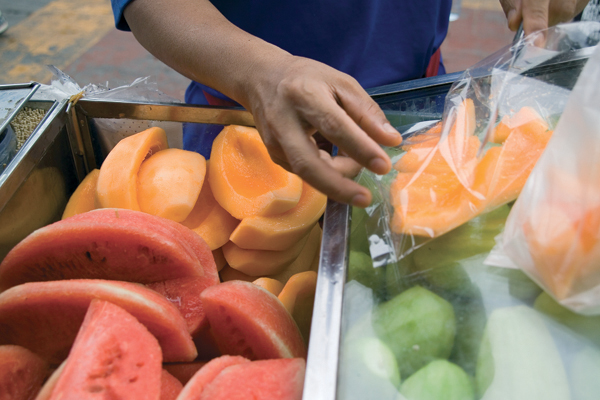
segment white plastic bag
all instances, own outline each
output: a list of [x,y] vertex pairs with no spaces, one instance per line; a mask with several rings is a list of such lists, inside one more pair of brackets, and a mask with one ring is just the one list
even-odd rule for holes
[[579,77],[552,138],[529,178],[519,198],[511,210],[500,242],[501,248],[514,264],[520,268],[563,305],[577,312],[588,314],[600,314],[600,45],[595,50]]

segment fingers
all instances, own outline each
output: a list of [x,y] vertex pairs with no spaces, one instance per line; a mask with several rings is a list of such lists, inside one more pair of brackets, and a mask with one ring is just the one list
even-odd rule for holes
[[[389,172],[391,168],[391,162],[386,154],[377,142],[358,125],[343,108],[334,101],[327,101],[321,95],[321,99],[311,111],[304,114],[305,119],[325,137],[357,162],[375,173],[383,175]],[[369,116],[373,119],[365,118],[359,121],[365,126],[372,127],[379,124],[378,129],[374,129],[373,136],[388,143],[397,143],[401,140],[393,140],[392,135],[386,132],[382,122],[374,122],[376,117]]]
[[349,116],[365,133],[378,143],[385,146],[398,146],[402,140],[400,133],[389,123],[385,115],[377,103],[369,96],[357,85],[353,85],[346,87],[342,87],[337,90],[338,98],[341,106]]
[[517,31],[522,21],[521,4],[521,0],[500,0],[502,7],[507,18],[508,27],[512,31]]
[[522,0],[522,9],[523,29],[526,36],[537,31],[543,30],[548,28],[549,14],[550,0]]
[[360,166],[354,161],[348,159],[344,160],[330,157],[324,152],[318,150],[314,142],[305,134],[300,126],[296,125],[288,134],[281,136],[281,147],[285,153],[288,163],[293,171],[309,184],[329,197],[339,202],[345,203],[364,208],[370,204],[372,197],[370,191],[347,177],[357,173]]

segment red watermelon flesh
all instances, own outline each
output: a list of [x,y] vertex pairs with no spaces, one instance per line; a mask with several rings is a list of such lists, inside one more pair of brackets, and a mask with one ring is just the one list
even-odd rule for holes
[[[201,251],[191,246],[189,239],[177,228],[164,222],[168,220],[140,212],[117,209],[100,209],[77,215],[42,228],[32,233],[11,250],[0,265],[0,291],[24,282],[70,279],[106,279],[145,283],[149,283],[190,276],[203,276],[205,272],[204,267],[198,258]],[[203,260],[211,274],[217,274],[214,261]],[[207,252],[212,259],[212,252],[207,248]]]
[[93,299],[102,299],[118,305],[137,318],[158,340],[162,348],[163,358],[167,361],[190,361],[195,359],[197,352],[184,320],[178,310],[161,295],[139,284],[124,282],[97,280],[66,280],[60,281],[26,283],[12,288],[0,294],[0,344],[17,344],[32,350],[50,363],[57,364],[65,359],[80,327],[90,303]]
[[240,400],[244,399],[279,400],[301,400],[302,396],[305,372],[305,361],[301,358],[294,358],[290,359],[280,359],[262,360],[230,366],[217,375],[205,388],[199,398],[201,400]]
[[160,400],[176,400],[181,391],[183,387],[182,383],[176,378],[164,369],[163,368],[161,375],[161,379]]
[[187,324],[187,327],[196,345],[198,352],[198,356],[204,359],[209,359],[220,355],[217,347],[211,335],[210,330],[200,295],[204,289],[210,286],[216,285],[219,281],[210,276],[192,277],[175,279],[146,285],[146,286],[162,295],[176,307],[177,307]]
[[27,349],[16,345],[2,345],[0,348],[0,399],[21,400],[28,400],[33,398],[39,391],[49,372],[49,366],[43,359]]
[[163,369],[164,369],[177,379],[184,385],[188,382],[195,373],[207,364],[207,361],[194,361],[192,362],[170,363],[163,363]]
[[207,288],[202,292],[201,297],[212,332],[222,354],[240,355],[251,360],[282,358],[306,357],[307,350],[298,327],[292,317],[277,297],[263,288],[249,282],[239,281],[229,281]]
[[52,392],[66,364],[65,360],[57,369],[53,371],[49,378],[48,378],[35,398],[35,400],[49,400],[52,394]]
[[199,399],[206,386],[211,382],[225,369],[233,365],[235,365],[250,362],[250,360],[240,356],[229,356],[225,355],[214,359],[210,361],[197,372],[193,376],[185,385],[178,399],[179,400],[194,400]]
[[122,308],[107,301],[95,299],[91,302],[68,358],[49,399],[74,400],[96,399],[101,398],[159,400],[161,388],[162,358],[160,347],[155,337],[137,319]]

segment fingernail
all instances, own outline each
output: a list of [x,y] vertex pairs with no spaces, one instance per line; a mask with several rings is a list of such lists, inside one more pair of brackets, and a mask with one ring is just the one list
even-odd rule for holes
[[386,122],[383,126],[383,130],[387,133],[392,136],[400,136],[400,134],[390,123]]
[[376,157],[370,160],[368,167],[370,170],[381,175],[385,174],[387,173],[389,168],[388,164],[384,159]]
[[368,196],[366,195],[361,193],[354,196],[351,203],[354,206],[364,208],[369,206],[370,204],[370,200]]

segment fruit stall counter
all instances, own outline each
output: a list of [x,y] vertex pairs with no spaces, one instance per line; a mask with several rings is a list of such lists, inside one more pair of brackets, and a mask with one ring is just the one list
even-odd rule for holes
[[[287,292],[275,273],[259,283],[266,291],[243,283],[224,285],[220,292],[205,289],[205,311],[213,327],[227,327],[231,316],[219,311],[235,304],[237,295],[263,299],[266,292],[276,293],[248,309],[235,309],[239,318],[251,316],[258,307],[277,308],[269,329],[283,344],[272,354],[300,359],[306,356],[305,379],[300,382],[301,361],[277,366],[258,364],[246,373],[256,379],[278,369],[293,388],[303,388],[303,398],[324,400],[364,398],[424,400],[435,399],[591,399],[600,392],[593,378],[599,370],[597,320],[563,311],[519,270],[497,269],[483,265],[508,214],[509,205],[480,216],[421,247],[398,262],[374,266],[371,254],[378,254],[368,230],[373,221],[367,211],[320,199],[309,191],[304,191],[305,208],[318,215],[321,200],[325,210],[321,225],[312,220],[298,247],[312,247],[310,252],[287,254],[288,261],[303,258],[302,269],[317,275],[312,314],[292,321],[290,308],[313,279],[308,277]],[[86,187],[108,187],[98,197],[126,199],[127,190],[112,191],[93,171],[115,159],[113,180],[121,181],[129,161],[139,167],[148,153],[153,154],[139,176],[150,175],[161,163],[158,153],[171,165],[176,162],[159,147],[181,148],[182,123],[216,126],[236,125],[227,132],[242,137],[254,123],[251,114],[238,108],[94,99],[54,99],[32,85],[0,86],[0,94],[23,89],[18,107],[12,106],[2,126],[24,109],[41,110],[42,119],[0,175],[0,259],[34,231],[57,221],[77,209],[95,208],[96,195],[86,197]],[[419,122],[442,119],[446,94],[460,74],[449,75],[371,89],[370,94],[379,103],[393,125],[404,133]],[[208,253],[174,225],[127,212],[117,213],[99,210],[89,213],[92,217],[75,216],[63,229],[80,231],[79,241],[98,233],[84,230],[100,222],[110,225],[115,218],[155,229],[160,244],[179,236],[177,256],[200,259]],[[155,296],[125,282],[113,287],[91,282],[77,288],[68,287],[69,295],[89,304],[90,292],[123,306],[140,321],[158,319],[153,309],[117,296],[126,290],[146,298]],[[527,73],[557,77],[555,84],[569,87],[574,79],[562,83],[565,70],[576,77],[585,61],[585,56],[553,61]],[[133,332],[140,328],[107,302],[96,301],[90,306],[84,325],[107,326],[107,315],[113,315]],[[231,164],[225,156],[200,166],[192,175],[216,181],[209,172]],[[193,358],[187,340],[166,345],[159,340],[163,350],[171,347],[174,359]],[[60,280],[44,288],[50,294],[39,301],[51,310],[47,300],[67,291]],[[219,364],[210,364],[211,375],[245,360],[219,358]],[[132,137],[144,137],[136,142],[137,156],[119,155],[118,142],[133,146]],[[200,366],[189,362],[186,373],[167,363],[164,370],[179,377],[193,374]],[[45,229],[29,249],[54,251],[43,238],[54,231]],[[95,341],[89,328],[73,346],[73,354]],[[196,290],[215,274],[204,271],[202,279],[177,284]],[[145,284],[163,294],[178,290],[163,277],[160,285]],[[127,246],[132,231],[110,232]],[[252,281],[251,275],[230,270],[230,279]],[[220,346],[246,347],[240,337]],[[214,347],[201,347],[196,345],[208,360]],[[168,324],[171,330],[170,336],[182,337],[179,330]],[[80,199],[75,206],[66,207],[72,197]],[[257,240],[250,235],[241,235],[241,240]],[[501,390],[515,388],[513,397]],[[219,148],[227,148],[227,140],[220,141]],[[170,388],[163,372],[162,385]],[[311,344],[305,349],[302,334]],[[161,205],[159,199],[147,207]],[[240,250],[241,258],[252,258]],[[165,305],[164,318],[171,315]],[[95,253],[85,253],[91,261]],[[65,375],[74,376],[73,367]],[[226,226],[226,218],[217,223]]]

